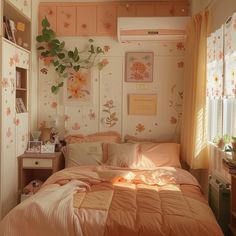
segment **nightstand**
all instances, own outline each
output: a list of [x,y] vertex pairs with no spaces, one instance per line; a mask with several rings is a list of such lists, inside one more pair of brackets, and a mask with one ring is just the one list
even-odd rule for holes
[[25,153],[18,157],[19,178],[18,187],[19,194],[20,196],[22,192],[24,187],[31,181],[37,179],[43,181],[45,181],[49,176],[58,171],[64,168],[64,158],[62,153],[60,152],[56,152],[54,153]]
[[232,174],[231,177],[231,214],[230,225],[229,225],[233,235],[236,236],[236,175],[234,174]]

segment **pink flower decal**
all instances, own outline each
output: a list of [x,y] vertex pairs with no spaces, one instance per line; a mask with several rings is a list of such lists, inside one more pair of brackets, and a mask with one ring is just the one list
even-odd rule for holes
[[57,101],[56,103],[55,101],[51,103],[51,107],[54,109],[57,108],[57,104],[58,106]]
[[69,28],[70,24],[68,22],[64,22],[64,28]]
[[45,66],[49,66],[52,61],[53,61],[53,57],[48,57],[50,56],[46,57],[42,57],[39,59],[42,59],[44,63]]
[[80,129],[80,125],[78,123],[74,123],[72,127],[72,130],[79,130]]
[[177,50],[185,50],[185,47],[183,43],[181,42],[177,43],[176,46]]
[[103,49],[106,53],[107,52],[110,50],[110,46],[106,45],[103,47]]
[[105,124],[109,127],[112,127],[116,125],[118,120],[116,112],[113,111],[114,107],[115,108],[113,100],[109,100],[102,106],[104,107],[102,111],[108,115],[103,119]]
[[177,118],[172,116],[170,119],[170,123],[172,124],[176,124],[177,122]]
[[88,115],[90,120],[95,120],[96,118],[96,113],[93,111],[91,109]]
[[14,58],[11,57],[9,63],[10,66],[13,66],[14,64]]
[[11,110],[9,106],[8,108],[7,106],[6,113],[7,116],[11,114]]
[[15,62],[15,64],[18,64],[20,62],[19,55],[17,54],[15,54],[13,58]]
[[2,81],[2,87],[5,88],[9,86],[9,84],[8,80],[4,78]]
[[142,124],[140,123],[136,125],[136,131],[140,133],[144,131],[145,130],[145,126]]
[[102,61],[98,63],[98,69],[101,70],[107,65],[109,64],[109,61],[107,59],[103,59]]
[[69,116],[68,115],[64,115],[64,121],[68,121],[69,120]]
[[20,123],[20,120],[17,118],[14,119],[14,123],[17,127]]
[[185,62],[181,61],[179,62],[178,63],[178,68],[183,68],[184,67],[184,63]]

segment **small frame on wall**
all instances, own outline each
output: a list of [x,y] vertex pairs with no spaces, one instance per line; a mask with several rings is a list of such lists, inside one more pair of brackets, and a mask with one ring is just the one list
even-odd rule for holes
[[147,94],[149,95],[143,94],[129,94],[128,101],[128,114],[131,115],[146,115],[150,116],[158,114],[157,113],[157,95],[155,94]]
[[125,61],[125,81],[128,82],[152,82],[153,80],[153,63],[154,57],[153,52],[126,52]]
[[26,152],[33,153],[39,153],[41,152],[41,148],[42,142],[40,141],[29,141],[28,143],[28,147],[26,151]]

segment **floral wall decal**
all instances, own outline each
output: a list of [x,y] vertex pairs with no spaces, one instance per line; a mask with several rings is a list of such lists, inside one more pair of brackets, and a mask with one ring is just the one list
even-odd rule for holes
[[77,72],[71,72],[69,77],[67,80],[67,94],[66,96],[68,101],[78,101],[89,102],[91,99],[91,86],[90,71],[88,70],[81,70]]
[[103,119],[103,123],[108,127],[110,128],[111,127],[115,126],[118,120],[116,112],[114,112],[114,107],[115,109],[114,102],[113,100],[108,100],[104,105],[103,103],[103,108],[102,112],[106,113],[106,115]]
[[144,131],[145,131],[145,128],[144,124],[138,123],[136,126],[136,131],[140,133]]
[[90,109],[89,114],[88,115],[90,120],[95,120],[96,119],[96,115],[95,111],[94,111]]
[[80,128],[80,124],[78,123],[74,123],[72,127],[72,130],[79,130]]

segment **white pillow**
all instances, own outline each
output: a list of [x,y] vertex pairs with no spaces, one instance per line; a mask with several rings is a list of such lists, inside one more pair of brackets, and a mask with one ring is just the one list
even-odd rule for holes
[[102,143],[100,142],[88,142],[86,143],[75,143],[67,145],[65,159],[65,163],[66,167],[72,167],[70,166],[81,165],[79,166],[86,165],[99,165],[101,164],[103,160],[103,156]]
[[126,143],[121,144],[113,143],[108,143],[108,159],[106,162],[107,165],[109,165],[121,167],[135,168],[137,165],[139,161],[139,146],[138,144]]

